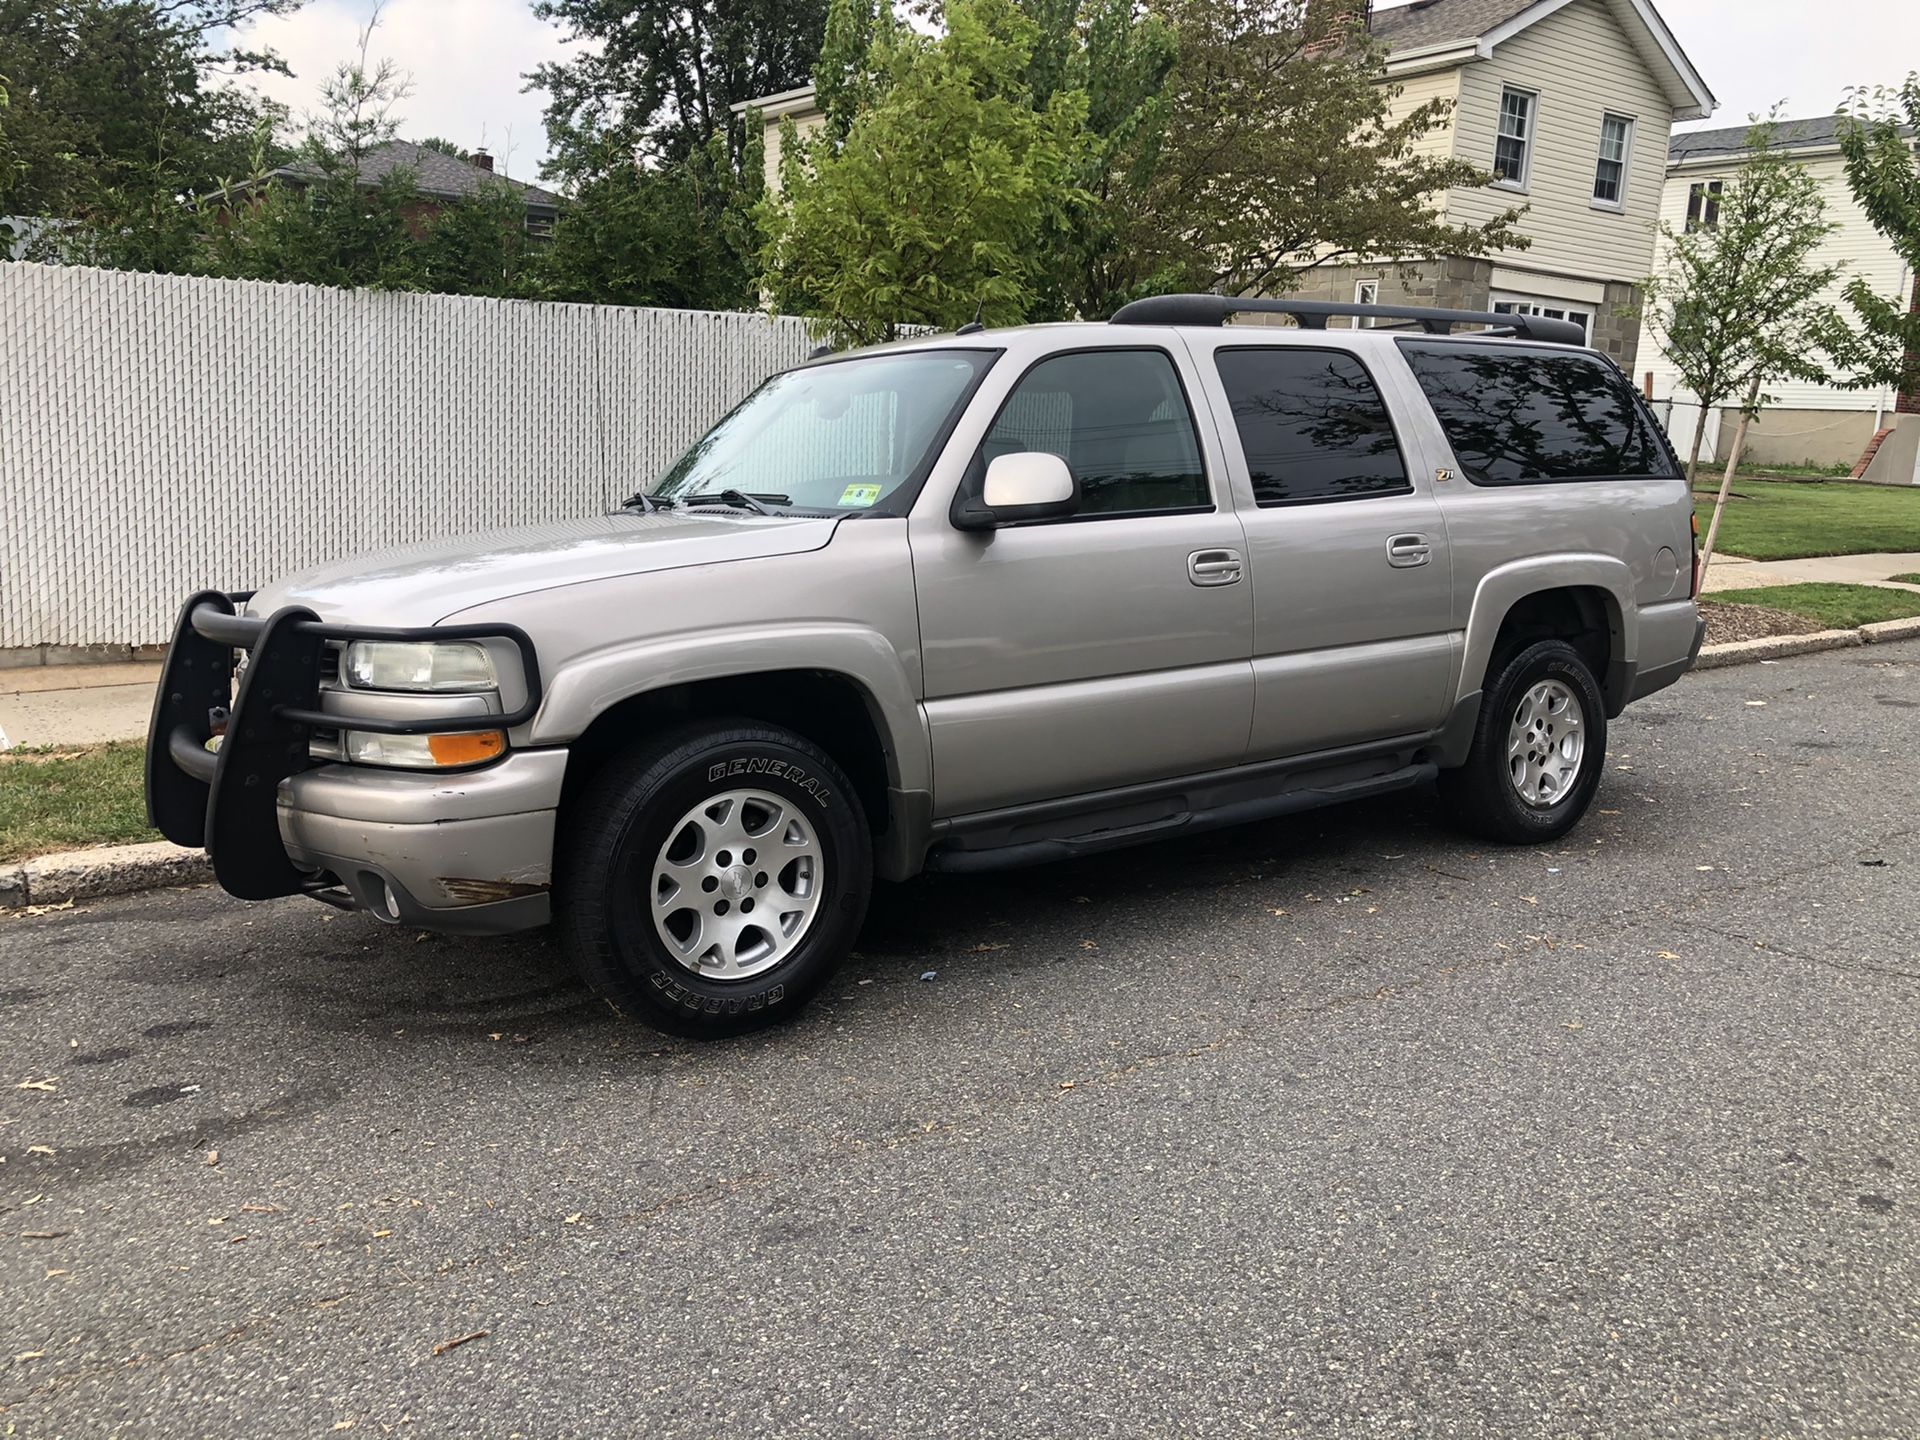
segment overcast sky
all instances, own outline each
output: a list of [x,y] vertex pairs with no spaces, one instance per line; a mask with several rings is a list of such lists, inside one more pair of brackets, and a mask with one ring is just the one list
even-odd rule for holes
[[[1903,0],[1655,0],[1675,34],[1721,103],[1711,125],[1737,125],[1783,98],[1795,118],[1831,112],[1850,84],[1892,83],[1920,64],[1920,2]],[[541,95],[521,92],[527,70],[566,53],[556,28],[533,19],[530,0],[388,0],[373,38],[373,55],[392,59],[411,75],[415,92],[401,107],[404,137],[440,135],[470,149],[485,144],[513,175],[533,179],[546,152]],[[302,114],[315,107],[319,82],[353,52],[371,0],[310,0],[292,16],[262,21],[247,32],[247,43],[271,46],[290,62],[294,78],[267,77],[259,87]]]

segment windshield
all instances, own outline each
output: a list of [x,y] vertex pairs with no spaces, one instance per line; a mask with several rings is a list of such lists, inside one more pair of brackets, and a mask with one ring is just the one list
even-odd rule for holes
[[917,476],[931,449],[997,352],[944,349],[873,356],[804,367],[772,377],[683,455],[652,488],[652,496],[686,501],[730,491],[767,498],[783,509],[841,512],[872,509]]

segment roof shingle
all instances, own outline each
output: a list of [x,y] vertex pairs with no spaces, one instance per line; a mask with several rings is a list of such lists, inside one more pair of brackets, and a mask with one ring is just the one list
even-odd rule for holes
[[1393,48],[1403,51],[1474,39],[1528,9],[1533,0],[1414,0],[1413,4],[1375,11],[1372,22],[1372,33]]

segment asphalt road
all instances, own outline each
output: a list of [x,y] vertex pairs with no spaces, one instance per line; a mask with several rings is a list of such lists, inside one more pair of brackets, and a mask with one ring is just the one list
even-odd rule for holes
[[739,1043],[703,1048],[619,1024],[579,988],[546,942],[432,940],[294,900],[253,907],[199,890],[0,921],[0,1434],[864,1436],[1887,1436],[1920,1435],[1920,904],[1920,644],[1855,650],[1692,677],[1618,722],[1599,810],[1558,850],[1485,852],[1442,831],[1425,794],[1006,877],[927,880],[882,895],[856,961],[800,1024]]

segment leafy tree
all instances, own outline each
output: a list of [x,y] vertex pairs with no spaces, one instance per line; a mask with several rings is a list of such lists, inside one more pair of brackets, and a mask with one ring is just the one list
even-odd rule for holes
[[162,198],[203,192],[242,172],[259,123],[279,120],[282,112],[251,92],[219,81],[227,75],[283,66],[273,55],[235,50],[225,42],[235,27],[264,14],[286,13],[296,0],[0,0],[0,71],[12,80],[8,136],[19,168],[10,207],[19,213],[81,221],[108,231],[133,225]]
[[1840,277],[1840,265],[1817,263],[1817,252],[1833,229],[1816,179],[1774,145],[1777,124],[1770,118],[1751,127],[1743,161],[1721,194],[1716,222],[1687,232],[1662,224],[1664,270],[1645,281],[1643,309],[1655,340],[1701,408],[1687,463],[1690,483],[1697,471],[1708,411],[1739,398],[1741,414],[1703,549],[1702,568],[1711,560],[1722,513],[1750,425],[1766,404],[1765,385],[1782,379],[1825,380],[1825,357],[1849,352],[1853,342],[1837,310],[1822,298]]
[[531,282],[533,295],[556,300],[698,309],[745,309],[756,303],[752,267],[757,238],[751,211],[764,188],[762,151],[755,135],[736,174],[727,154],[725,137],[716,134],[699,150],[678,163],[648,168],[628,162],[598,164],[562,210],[551,241],[537,258]]
[[[1043,286],[1044,238],[1065,233],[1089,195],[1079,184],[1087,169],[1087,96],[1079,90],[1060,90],[1036,108],[1029,78],[1039,27],[1010,0],[948,0],[944,34],[929,37],[877,14],[857,84],[875,98],[849,118],[842,138],[832,123],[804,141],[790,122],[782,126],[781,195],[763,200],[756,212],[763,233],[760,284],[776,309],[810,317],[821,334],[837,342],[863,343],[890,338],[905,324],[952,327],[978,314],[989,323],[1016,323],[1028,317]],[[837,10],[859,1],[835,0]]]
[[1128,0],[1021,0],[1039,30],[1028,74],[1035,105],[1043,109],[1058,91],[1081,91],[1087,96],[1087,137],[1079,184],[1092,200],[1071,212],[1064,232],[1053,239],[1055,262],[1043,268],[1035,318],[1102,317],[1126,301],[1134,278],[1123,229],[1129,228],[1118,198],[1138,194],[1157,160],[1170,114],[1165,84],[1177,57],[1177,38],[1169,20]]
[[538,293],[579,301],[737,309],[754,303],[750,264],[759,243],[751,215],[764,187],[760,124],[732,113],[732,104],[805,84],[820,49],[827,0],[538,0],[535,14],[561,24],[581,46],[569,60],[543,65],[529,78],[552,95],[545,116],[552,156],[545,171],[567,183],[572,193],[535,281]]
[[11,194],[25,171],[25,163],[19,160],[14,146],[7,135],[5,121],[10,104],[8,81],[4,74],[0,74],[0,212],[4,212]]
[[[1920,134],[1920,72],[1914,72],[1898,87],[1853,92],[1853,122],[1841,125],[1839,137],[1851,191],[1872,224],[1903,259],[1908,275],[1920,277],[1920,169],[1916,168],[1914,136]],[[1890,386],[1903,396],[1920,395],[1920,278],[1912,294],[1893,302],[1877,294],[1858,276],[1848,284],[1846,297],[1864,333],[1852,383],[1862,386]]]
[[340,65],[322,88],[322,108],[312,122],[297,161],[285,175],[268,171],[265,147],[256,148],[254,178],[226,189],[219,206],[220,218],[211,226],[206,268],[222,276],[346,287],[416,289],[425,284],[424,256],[417,238],[419,202],[410,171],[391,169],[372,187],[361,183],[362,165],[373,151],[396,137],[397,107],[409,91],[407,79],[390,60],[370,61],[369,48],[376,17],[361,34],[357,58]]
[[1309,269],[1374,256],[1479,255],[1528,243],[1514,227],[1522,212],[1510,209],[1479,225],[1446,223],[1436,212],[1432,197],[1454,187],[1486,185],[1492,176],[1465,161],[1421,152],[1420,141],[1448,120],[1449,104],[1436,99],[1396,115],[1397,88],[1381,82],[1379,47],[1352,24],[1353,6],[1333,0],[1151,0],[1178,37],[1178,56],[1167,85],[1164,135],[1150,128],[1131,169],[1107,200],[1116,225],[1115,248],[1088,307],[1098,313],[1132,294],[1161,289],[1217,289],[1237,293],[1287,291]]
[[420,148],[467,162],[470,158],[469,152],[454,142],[439,136],[431,136],[417,142]]
[[444,206],[427,223],[417,250],[419,288],[435,292],[509,298],[525,297],[532,285],[538,245],[526,232],[526,204],[519,191],[501,179],[481,183],[476,192]]
[[571,58],[538,66],[529,79],[552,95],[545,118],[553,156],[548,169],[565,180],[582,181],[602,171],[610,153],[672,164],[704,148],[713,134],[725,133],[731,162],[738,171],[747,147],[746,127],[729,111],[732,104],[805,84],[820,49],[827,0],[537,0],[535,14],[564,26],[569,40],[583,43]]

